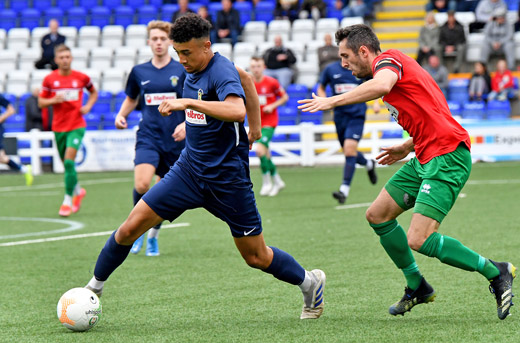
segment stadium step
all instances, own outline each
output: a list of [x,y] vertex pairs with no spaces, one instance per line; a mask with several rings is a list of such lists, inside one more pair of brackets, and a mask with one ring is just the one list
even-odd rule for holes
[[413,11],[393,11],[383,12],[383,11],[376,13],[376,20],[393,20],[416,19],[420,19],[424,18],[426,13],[425,10],[417,10]]
[[419,32],[415,31],[400,31],[398,32],[376,33],[380,41],[394,41],[413,40],[418,40],[419,34]]

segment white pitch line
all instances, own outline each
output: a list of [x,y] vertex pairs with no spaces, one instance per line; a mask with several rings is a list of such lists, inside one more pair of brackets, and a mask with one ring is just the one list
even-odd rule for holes
[[[32,244],[66,240],[82,238],[93,237],[97,236],[110,235],[114,230],[109,231],[91,233],[74,235],[54,237],[50,238],[29,240],[12,242],[0,243],[0,247],[4,246],[12,246]],[[162,228],[185,227],[190,226],[190,223],[176,223],[174,224],[170,224],[162,226]]]
[[34,232],[6,235],[0,236],[0,239],[6,239],[26,237],[33,236],[40,236],[44,235],[61,233],[79,230],[83,228],[84,224],[80,222],[70,220],[49,218],[44,218],[18,217],[0,217],[0,221],[22,221],[43,222],[63,224],[69,225],[66,228],[46,231]]
[[351,204],[349,205],[340,205],[335,207],[336,210],[340,210],[356,208],[369,207],[372,203],[370,202],[368,203]]
[[466,184],[471,185],[486,185],[491,184],[489,185],[502,184],[515,184],[520,183],[520,180],[518,179],[511,179],[509,180],[471,180],[466,183]]
[[[59,183],[42,184],[30,186],[15,186],[1,187],[0,192],[21,191],[28,191],[38,189],[64,188],[63,187],[63,182]],[[107,179],[102,179],[82,180],[80,185],[94,185],[99,184],[114,183],[118,182],[118,183],[134,181],[132,178],[109,178]]]

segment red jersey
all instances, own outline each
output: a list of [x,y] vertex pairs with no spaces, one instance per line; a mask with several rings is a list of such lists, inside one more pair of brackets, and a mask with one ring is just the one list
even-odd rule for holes
[[43,81],[40,96],[44,98],[51,98],[58,94],[62,94],[65,100],[63,103],[53,105],[53,114],[52,131],[59,132],[68,132],[79,128],[86,127],[86,123],[80,111],[82,106],[83,94],[83,88],[92,89],[93,87],[90,77],[78,71],[72,70],[70,74],[66,76],[60,75],[57,69],[45,77]]
[[514,86],[513,77],[511,71],[507,70],[502,74],[497,71],[494,75],[491,81],[492,81],[492,85],[491,87],[493,91],[498,92],[499,92],[508,88],[513,88]]
[[376,57],[372,65],[372,69],[374,77],[380,70],[387,69],[397,74],[398,80],[389,93],[382,98],[392,116],[413,138],[416,156],[421,164],[425,164],[435,157],[455,151],[459,144],[463,141],[470,150],[471,142],[468,133],[452,116],[443,93],[430,75],[413,59],[394,49],[390,49]]
[[278,124],[278,113],[277,108],[270,113],[264,113],[263,109],[266,105],[274,103],[277,99],[285,94],[285,90],[284,90],[276,79],[272,77],[264,75],[260,82],[255,81],[255,85],[258,95],[260,104],[261,116],[261,127],[276,127]]

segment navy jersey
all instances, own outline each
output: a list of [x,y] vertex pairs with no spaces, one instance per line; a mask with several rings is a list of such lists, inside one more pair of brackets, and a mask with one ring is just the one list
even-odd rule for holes
[[[186,118],[186,147],[183,151],[178,161],[179,165],[193,173],[200,179],[218,183],[224,183],[249,182],[248,139],[243,123],[222,121],[200,112],[188,108],[185,112]],[[224,101],[227,96],[234,95],[241,97],[245,100],[245,96],[237,70],[229,60],[216,53],[206,68],[200,72],[187,75],[184,86],[184,97],[208,101]]]
[[163,100],[179,98],[183,96],[183,86],[186,74],[184,69],[181,64],[172,59],[169,64],[160,69],[156,68],[150,61],[133,67],[128,79],[125,92],[127,96],[133,99],[139,98],[142,113],[142,117],[137,134],[137,140],[146,140],[150,142],[159,149],[179,154],[184,147],[184,141],[177,142],[173,139],[172,135],[177,125],[184,121],[184,113],[181,111],[174,112],[171,116],[163,117],[158,111],[158,107]]
[[[9,100],[7,100],[4,96],[0,94],[0,114],[2,114],[7,108],[10,104]],[[0,128],[2,128],[3,127],[3,123],[0,123]]]
[[[321,72],[319,83],[324,87],[330,85],[334,96],[345,93],[353,89],[359,85],[364,81],[353,76],[351,71],[342,67],[341,64],[341,60],[330,64]],[[338,114],[345,114],[354,117],[365,117],[367,107],[365,103],[356,104],[336,107],[334,110],[335,115]]]

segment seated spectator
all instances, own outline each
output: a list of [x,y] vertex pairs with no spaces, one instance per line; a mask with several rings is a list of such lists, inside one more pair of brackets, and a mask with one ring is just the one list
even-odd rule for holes
[[441,65],[439,57],[435,55],[431,55],[428,59],[428,65],[424,69],[430,74],[437,84],[443,93],[447,99],[448,79],[448,71],[445,66]]
[[317,20],[321,18],[326,17],[326,8],[327,6],[323,0],[303,0],[299,14],[299,19],[306,19],[311,18]]
[[367,13],[367,7],[365,1],[361,0],[336,0],[336,8],[340,9],[339,8],[339,3],[341,3],[342,13],[343,17],[364,17]]
[[212,27],[210,31],[210,40],[213,44],[217,42],[217,34],[215,29],[215,25],[210,15],[209,14],[207,6],[203,5],[198,8],[197,13],[199,15],[210,23]]
[[179,8],[177,11],[175,11],[172,17],[172,23],[176,21],[175,20],[187,14],[188,13],[195,13],[188,7],[189,1],[187,0],[178,0],[178,4]]
[[337,46],[333,45],[332,38],[331,34],[325,34],[324,39],[325,45],[317,49],[318,55],[320,74],[325,67],[329,64],[338,60],[340,60],[339,53],[339,49]]
[[240,22],[240,16],[239,12],[235,9],[233,7],[231,0],[221,0],[222,9],[217,12],[216,29],[218,42],[225,38],[231,38],[231,44],[234,46],[238,40],[238,35],[239,37],[241,29]]
[[482,30],[488,22],[492,20],[494,12],[499,9],[504,9],[507,13],[507,4],[502,0],[480,0],[477,6],[475,11],[476,21],[469,25],[469,29],[470,33],[478,32]]
[[35,67],[38,69],[46,69],[49,65],[52,70],[56,70],[57,66],[54,60],[54,48],[57,46],[65,43],[66,37],[58,33],[59,24],[57,20],[51,19],[49,22],[49,27],[50,33],[43,36],[41,40],[42,54],[41,59],[35,62]]
[[465,54],[466,40],[464,28],[460,23],[455,20],[455,11],[449,11],[448,13],[447,22],[440,28],[439,43],[442,53],[438,55],[441,59],[441,64],[443,64],[443,56],[454,56],[455,58],[454,72],[458,74],[464,60]]
[[500,8],[496,10],[492,21],[487,24],[484,29],[485,41],[483,44],[481,52],[481,62],[488,63],[490,54],[504,54],[507,61],[507,67],[511,70],[515,70],[515,53],[514,32],[513,25],[506,22],[506,11]]
[[514,95],[514,87],[513,76],[510,70],[507,69],[507,65],[505,59],[500,59],[497,63],[497,69],[494,75],[491,80],[491,91],[488,96],[488,100],[493,100],[506,101],[509,97]]
[[291,82],[294,72],[293,67],[296,62],[296,58],[291,49],[284,47],[281,36],[278,35],[274,37],[274,42],[275,46],[269,49],[265,52],[263,57],[265,62],[266,68],[263,74],[276,78],[284,89],[287,89]]
[[32,129],[36,129],[43,130],[42,116],[42,112],[38,105],[38,96],[40,92],[40,87],[35,87],[32,91],[31,96],[25,100],[25,124],[27,133]]
[[438,47],[439,40],[440,30],[435,20],[434,12],[427,12],[425,19],[425,25],[420,29],[419,38],[419,50],[417,56],[417,63],[422,64],[424,59],[434,54],[440,55],[439,52],[439,45]]
[[476,62],[474,65],[474,71],[470,80],[469,87],[469,93],[470,101],[481,101],[485,99],[491,88],[491,79],[488,72],[485,64],[481,62]]
[[446,12],[450,10],[456,10],[457,4],[457,0],[430,0],[426,5],[426,11],[428,12],[433,11],[442,12]]
[[277,0],[276,5],[274,12],[274,16],[276,20],[285,19],[290,20],[291,22],[298,18],[299,10],[299,0]]

